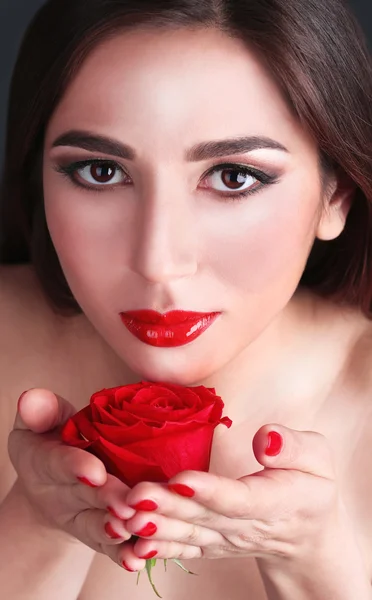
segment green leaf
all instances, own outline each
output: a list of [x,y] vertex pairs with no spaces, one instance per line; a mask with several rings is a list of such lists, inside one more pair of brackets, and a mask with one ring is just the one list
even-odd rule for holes
[[171,559],[174,563],[178,565],[181,569],[189,574],[195,575],[199,575],[190,571],[185,567],[184,566],[178,559]]
[[149,559],[151,560],[146,560],[146,569],[150,583],[157,597],[162,598],[156,588],[152,580],[151,570],[156,563],[156,559]]
[[[158,560],[154,558],[146,560],[146,565],[145,569],[147,573],[149,581],[157,597],[162,598],[156,588],[152,579],[152,570]],[[170,559],[178,566],[184,571],[192,575],[198,575],[192,572],[185,567],[178,559]],[[143,570],[138,572],[137,579],[137,586],[139,582],[140,575]],[[164,559],[164,563],[165,571],[167,570],[167,559]]]

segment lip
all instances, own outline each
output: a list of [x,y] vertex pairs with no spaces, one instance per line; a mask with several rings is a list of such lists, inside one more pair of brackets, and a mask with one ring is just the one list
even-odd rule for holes
[[137,311],[127,311],[119,314],[123,323],[132,334],[143,342],[149,345],[159,347],[173,347],[185,345],[192,342],[208,329],[221,313],[217,312],[208,313],[179,310],[162,314],[152,310],[141,310]]

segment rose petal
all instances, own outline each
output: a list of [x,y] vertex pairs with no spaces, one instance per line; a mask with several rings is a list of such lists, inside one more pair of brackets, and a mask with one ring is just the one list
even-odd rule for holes
[[128,445],[125,449],[149,461],[154,464],[161,465],[162,469],[169,479],[181,471],[186,470],[191,470],[208,471],[209,467],[210,457],[214,428],[209,425],[198,425],[197,428],[193,427],[186,428],[181,431],[174,432],[159,438],[154,438]]
[[92,450],[97,457],[101,459],[104,463],[108,472],[118,478],[130,487],[132,487],[142,481],[164,482],[169,481],[161,466],[152,462],[144,457],[138,456],[125,448],[120,448],[109,442],[101,438],[92,445]]
[[84,441],[81,437],[79,430],[74,422],[72,418],[65,423],[61,433],[61,438],[63,442],[76,447],[83,449],[87,449],[91,444],[90,442]]
[[88,440],[92,442],[99,438],[99,434],[96,429],[95,425],[89,419],[89,411],[84,409],[75,414],[72,418],[79,432]]
[[99,457],[104,463],[108,471],[129,485],[145,480],[152,481],[165,481],[182,470],[190,469],[208,471],[214,428],[220,424],[231,427],[231,419],[222,416],[224,405],[221,397],[217,396],[214,388],[207,388],[203,386],[189,387],[161,382],[140,381],[140,383],[101,390],[92,395],[89,405],[75,415],[66,425],[63,432],[63,441],[84,448]]

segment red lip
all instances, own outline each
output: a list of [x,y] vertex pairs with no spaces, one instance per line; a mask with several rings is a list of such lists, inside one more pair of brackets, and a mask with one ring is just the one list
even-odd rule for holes
[[162,314],[152,310],[141,310],[137,311],[127,311],[119,314],[124,324],[130,332],[143,342],[153,346],[162,347],[172,347],[184,345],[191,342],[202,334],[213,322],[221,313],[217,312],[210,313],[185,311],[184,310],[174,311]]
[[153,310],[138,310],[136,311],[129,311],[122,313],[122,314],[134,319],[143,323],[150,324],[177,325],[188,321],[202,318],[214,313],[183,311],[185,310],[177,310],[162,314]]

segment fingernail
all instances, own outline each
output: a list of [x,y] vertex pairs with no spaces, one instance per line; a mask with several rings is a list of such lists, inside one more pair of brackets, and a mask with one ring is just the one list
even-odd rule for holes
[[145,500],[141,501],[135,505],[130,505],[131,507],[132,508],[138,511],[154,511],[158,509],[158,506],[154,501],[150,500]]
[[77,477],[78,481],[85,485],[86,485],[93,488],[99,487],[98,485],[93,483],[86,478],[84,477]]
[[277,432],[275,431],[270,431],[268,434],[268,441],[267,446],[265,450],[265,454],[269,456],[274,456],[279,454],[281,450],[283,443],[283,439],[281,435]]
[[179,484],[175,483],[176,484],[169,484],[168,487],[170,490],[182,496],[191,498],[195,495],[195,491],[191,488],[190,487],[183,484]]
[[156,550],[154,550],[149,552],[145,555],[140,557],[141,559],[145,559],[148,560],[155,557],[158,553],[158,551]]
[[118,539],[122,537],[122,536],[117,533],[113,528],[110,522],[106,522],[104,527],[106,534],[112,539]]
[[109,506],[107,506],[106,509],[111,515],[118,519],[119,519],[123,520],[121,516],[117,513],[113,507]]
[[135,572],[136,570],[129,567],[125,561],[123,559],[122,564],[122,565],[127,571],[131,572]]
[[155,534],[157,530],[157,526],[153,523],[149,522],[139,531],[134,534],[143,537],[147,537],[151,536]]

